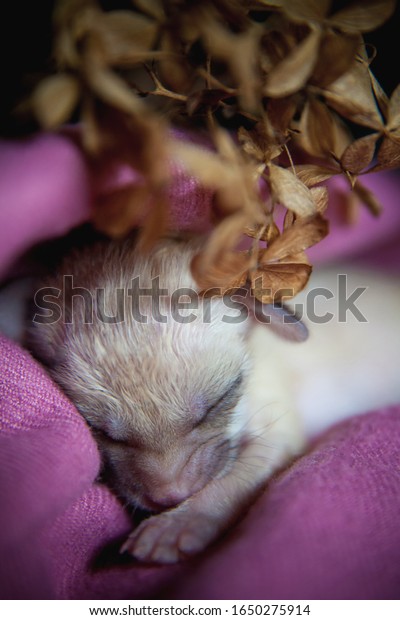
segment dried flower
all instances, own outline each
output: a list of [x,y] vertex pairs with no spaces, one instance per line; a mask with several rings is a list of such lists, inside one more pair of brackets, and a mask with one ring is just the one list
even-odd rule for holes
[[[354,0],[340,10],[331,12],[331,0],[205,0],[196,4],[188,0],[133,0],[131,10],[104,12],[96,0],[59,0],[54,19],[56,34],[53,48],[57,72],[41,81],[30,98],[33,111],[44,129],[55,129],[78,111],[82,122],[82,145],[98,167],[109,161],[126,163],[141,174],[141,184],[116,191],[98,204],[93,218],[97,227],[113,236],[123,235],[140,222],[143,226],[143,242],[149,245],[165,230],[170,161],[176,160],[214,192],[215,226],[203,251],[193,261],[192,270],[202,289],[219,286],[223,291],[250,283],[257,298],[267,301],[299,292],[305,285],[312,270],[304,251],[328,234],[328,223],[324,216],[328,200],[327,179],[343,174],[349,183],[349,213],[353,213],[355,196],[376,215],[381,209],[375,197],[359,180],[360,175],[400,166],[400,85],[388,98],[372,73],[361,33],[377,28],[393,14],[395,0]],[[207,129],[215,148],[209,151],[172,139],[167,129],[172,125]],[[369,133],[353,138],[347,122],[363,127]],[[252,239],[250,250],[239,252],[237,248],[243,234]],[[269,198],[259,189],[263,183],[269,190]],[[222,126],[231,123],[230,133]]]

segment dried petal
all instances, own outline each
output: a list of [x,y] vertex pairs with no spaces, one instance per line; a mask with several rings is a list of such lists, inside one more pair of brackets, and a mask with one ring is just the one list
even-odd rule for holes
[[[153,47],[158,29],[157,23],[142,15],[128,11],[121,11],[115,10],[104,14],[101,19],[97,20],[93,25],[94,30],[101,36],[101,42],[108,60],[109,64],[129,62],[137,62],[134,52],[149,52]],[[146,55],[138,57],[145,60]]]
[[80,86],[78,81],[74,76],[61,73],[44,79],[38,85],[33,94],[32,101],[34,112],[41,126],[45,129],[53,129],[68,121],[78,102],[80,94]]
[[146,214],[146,218],[144,222],[144,226],[141,232],[138,246],[140,251],[147,253],[150,251],[156,242],[165,232],[167,228],[167,215],[169,211],[169,203],[164,191],[162,189],[155,191],[148,188],[148,198],[152,199]]
[[271,191],[276,202],[283,205],[292,211],[297,215],[304,217],[314,214],[316,210],[312,195],[310,191],[290,170],[277,166],[273,164],[269,164],[270,181]]
[[382,119],[373,94],[367,65],[365,61],[361,60],[356,60],[348,71],[326,89],[323,93],[329,105],[341,114],[350,120],[374,129],[382,129],[383,126]]
[[165,15],[163,7],[161,0],[131,0],[134,5],[144,13],[148,14],[149,16],[161,21],[164,19]]
[[236,179],[230,166],[216,153],[208,150],[202,149],[195,145],[185,142],[172,141],[170,145],[170,155],[175,158],[191,173],[203,184],[207,187],[215,190],[221,187],[228,185]]
[[215,133],[214,137],[219,153],[208,151],[187,143],[172,142],[171,154],[178,156],[184,166],[188,170],[207,187],[215,191],[216,195],[215,199],[218,204],[219,210],[227,214],[240,210],[246,218],[250,218],[254,221],[259,221],[260,217],[258,208],[257,179],[259,174],[255,168],[245,162],[239,150],[227,133],[222,129]]
[[377,28],[383,24],[393,13],[396,5],[396,0],[357,0],[349,6],[339,11],[329,18],[330,25],[344,31],[351,32],[368,32]]
[[311,98],[304,107],[299,126],[300,134],[297,138],[298,144],[308,153],[316,157],[324,157],[334,155],[338,158],[351,141],[349,132],[344,126],[342,121],[332,112],[328,109],[326,105],[315,98]]
[[218,21],[208,18],[198,23],[205,46],[209,54],[217,59],[225,61],[229,66],[232,75],[240,89],[239,97],[245,109],[253,110],[259,107],[257,94],[258,78],[256,63],[258,43],[263,30],[255,23],[247,30],[239,34],[234,35]]
[[323,186],[319,187],[312,187],[310,191],[311,191],[316,207],[318,213],[323,214],[326,210],[328,206],[328,202],[329,196],[327,187]]
[[267,77],[263,90],[264,94],[271,97],[285,97],[299,90],[304,86],[311,74],[317,60],[317,56],[321,35],[321,30],[314,30],[278,64],[272,70]]
[[247,130],[243,127],[240,127],[238,131],[238,138],[244,152],[248,154],[253,160],[266,164],[270,162],[270,160],[275,158],[282,152],[282,147],[278,146],[275,141],[272,134],[269,135],[265,124],[259,123],[251,131]]
[[319,214],[305,219],[297,219],[292,226],[288,228],[263,252],[259,261],[259,265],[261,266],[271,262],[280,261],[288,256],[296,254],[316,244],[328,234],[328,221]]
[[389,99],[371,70],[369,69],[369,75],[374,95],[379,105],[379,107],[386,119],[388,114],[388,109]]
[[308,281],[312,268],[309,264],[296,262],[285,262],[267,265],[259,269],[251,275],[251,283],[253,293],[257,299],[263,303],[271,303],[276,302],[293,297],[304,288]]
[[149,206],[149,191],[147,186],[134,185],[136,186],[128,186],[117,190],[99,199],[94,214],[94,224],[97,229],[113,237],[121,237],[128,233],[134,226],[138,226],[141,222],[144,214]]
[[335,81],[349,69],[356,56],[357,51],[361,43],[359,35],[345,35],[330,30],[325,32],[320,45],[318,55],[317,62],[314,68],[310,81],[312,84],[316,84],[321,87],[325,87]]
[[333,176],[341,172],[340,168],[334,169],[326,167],[309,164],[305,164],[301,165],[296,165],[295,168],[296,174],[300,181],[308,187],[312,187],[327,180]]
[[365,186],[357,179],[354,185],[353,190],[357,195],[361,201],[365,204],[373,215],[377,216],[381,213],[382,209],[382,205],[370,189]]
[[[76,76],[75,91],[59,98],[54,87],[54,110],[41,101],[46,126],[56,126],[70,115],[82,90],[81,118],[83,146],[98,166],[111,162],[132,166],[141,176],[141,186],[118,191],[101,201],[94,218],[101,229],[118,236],[137,224],[145,226],[141,244],[149,246],[166,226],[168,210],[165,191],[169,184],[171,159],[179,158],[196,179],[214,192],[214,228],[206,247],[193,266],[205,284],[242,287],[250,272],[254,287],[257,273],[271,285],[271,298],[286,294],[291,285],[294,293],[306,284],[311,268],[303,251],[327,234],[327,224],[322,215],[328,204],[327,187],[313,187],[344,171],[354,190],[345,210],[348,218],[361,197],[373,212],[380,210],[375,196],[357,180],[357,174],[400,165],[400,86],[389,101],[369,69],[370,61],[358,32],[379,25],[394,8],[394,0],[354,0],[330,17],[330,8],[345,4],[323,0],[207,0],[201,3],[154,0],[133,0],[131,10],[103,10],[98,0],[64,0],[58,3],[55,19],[57,39],[53,56],[59,69]],[[196,113],[196,126],[207,126],[215,145],[214,151],[165,137],[168,121],[194,125],[190,115]],[[352,142],[342,120],[333,110],[348,120],[372,128],[375,133]],[[317,165],[294,166],[291,158],[308,161],[296,146],[321,159]],[[251,250],[243,254],[235,251],[244,231],[254,238]],[[141,62],[153,61],[149,72],[156,86],[152,91],[143,80]],[[273,219],[278,201],[286,207],[282,233]],[[222,117],[238,131],[234,138],[218,127]],[[266,187],[260,188],[260,176],[268,181],[272,196],[262,201]],[[383,135],[376,166],[370,166],[377,141]],[[265,11],[265,20],[259,21],[253,11]],[[268,295],[259,291],[264,302]],[[388,122],[385,128],[381,113]]]
[[390,98],[388,106],[388,112],[387,117],[388,115],[387,130],[397,129],[400,125],[400,83],[394,90]]
[[294,223],[296,219],[296,218],[295,214],[291,211],[290,210],[286,210],[286,213],[284,219],[283,226],[283,230],[285,230],[291,227]]
[[[250,265],[251,258],[247,252],[238,252],[228,251],[223,253],[218,261],[204,269],[203,263],[204,257],[203,253],[196,255],[192,261],[191,266],[192,273],[201,292],[206,296],[211,293],[216,294],[215,288],[219,288],[221,296],[228,291],[243,286],[247,279],[247,272]],[[208,264],[208,257],[206,257],[207,262]]]
[[215,262],[220,260],[224,253],[236,247],[242,235],[247,222],[247,217],[242,213],[237,213],[224,219],[211,233],[204,250],[202,263],[202,267],[205,273]]
[[358,223],[360,216],[360,201],[356,193],[352,191],[350,192],[346,192],[342,191],[344,192],[336,193],[336,199],[337,209],[339,213],[341,223],[342,223],[346,226],[354,226]]
[[397,140],[389,135],[389,137],[385,137],[378,152],[377,159],[379,167],[377,165],[373,171],[377,171],[377,167],[379,170],[390,169],[396,167],[400,164],[400,135],[398,135]]
[[[293,21],[306,22],[318,21],[324,18],[329,11],[332,1],[332,0],[283,0],[280,2],[274,2],[274,6],[280,6],[288,17]],[[268,0],[265,4],[269,4]]]
[[203,89],[195,92],[188,96],[186,104],[187,111],[190,116],[196,113],[204,112],[204,110],[217,109],[221,101],[231,96],[229,92],[221,89]]
[[130,114],[143,114],[145,110],[142,102],[128,87],[125,81],[112,71],[97,64],[91,63],[86,72],[86,77],[92,89],[101,100],[113,107],[117,108],[123,112]]
[[380,133],[373,133],[356,140],[350,144],[344,152],[341,159],[341,163],[344,169],[354,174],[358,174],[370,164],[373,158],[375,151],[376,143],[379,137]]
[[269,99],[267,105],[267,118],[274,130],[285,137],[287,133],[292,120],[296,112],[297,107],[295,99],[289,96],[285,98]]
[[190,89],[193,81],[193,72],[191,73],[188,65],[179,48],[179,42],[173,32],[166,30],[162,32],[160,41],[161,49],[166,53],[166,58],[159,63],[159,73],[161,78],[165,84],[179,92],[187,93]]
[[266,226],[251,227],[247,226],[243,232],[248,236],[262,241],[266,241],[267,243],[271,243],[281,235],[279,229],[275,223],[271,222],[272,223]]
[[96,117],[95,107],[95,103],[91,97],[86,94],[83,98],[81,108],[82,132],[82,141],[85,151],[90,155],[97,155],[101,152],[104,141],[104,135]]

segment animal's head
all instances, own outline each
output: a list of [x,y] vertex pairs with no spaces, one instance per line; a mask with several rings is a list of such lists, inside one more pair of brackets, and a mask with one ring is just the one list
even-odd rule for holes
[[[244,395],[251,364],[247,350],[247,333],[252,323],[252,316],[243,321],[246,311],[239,315],[238,306],[220,298],[195,297],[195,285],[190,275],[189,264],[194,250],[190,243],[167,241],[146,258],[117,246],[108,250],[107,256],[89,269],[81,270],[86,257],[79,256],[64,267],[64,273],[76,274],[76,285],[93,291],[101,289],[105,292],[96,301],[93,323],[84,323],[83,304],[78,304],[70,324],[38,325],[34,338],[43,347],[44,338],[49,344],[45,352],[52,373],[93,429],[114,487],[130,503],[155,511],[178,504],[204,487],[211,479],[223,475],[230,467],[238,452],[242,438]],[[300,340],[304,329],[299,322],[283,323],[284,309],[275,309],[272,313],[272,324],[280,333]],[[116,289],[131,293],[124,296],[122,321],[104,322],[104,316],[115,316]],[[138,276],[137,286],[131,283]]]

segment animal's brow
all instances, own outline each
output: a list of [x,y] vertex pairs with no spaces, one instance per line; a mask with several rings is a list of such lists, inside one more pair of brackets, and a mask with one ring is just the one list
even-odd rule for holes
[[236,397],[238,391],[243,381],[243,376],[240,372],[235,379],[230,383],[228,387],[221,396],[219,396],[217,400],[207,408],[206,415],[210,412],[216,409],[219,405],[223,403],[227,400],[231,400]]

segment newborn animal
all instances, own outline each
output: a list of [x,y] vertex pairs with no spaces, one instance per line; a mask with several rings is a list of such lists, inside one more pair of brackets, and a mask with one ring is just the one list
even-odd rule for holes
[[[370,392],[366,398],[353,398],[349,372],[360,376],[356,388],[365,381],[367,389],[379,376],[363,377],[363,366],[352,368],[365,353],[367,330],[349,344],[334,331],[339,322],[333,321],[333,341],[326,324],[317,324],[308,342],[288,342],[306,340],[307,328],[284,308],[263,307],[248,295],[239,298],[197,297],[197,288],[190,271],[191,260],[199,249],[199,240],[165,239],[148,255],[140,254],[133,238],[119,242],[105,241],[71,253],[64,261],[57,275],[44,281],[36,296],[36,314],[29,332],[29,344],[93,429],[113,488],[127,503],[153,513],[134,530],[121,549],[146,562],[172,563],[201,551],[239,518],[265,486],[272,474],[305,446],[299,410],[304,412],[310,431],[324,427],[307,414],[330,406],[335,416],[334,399],[339,396],[341,417],[359,412],[375,404]],[[388,403],[400,398],[394,371],[376,390]],[[391,364],[399,362],[400,337],[386,343]],[[317,356],[333,345],[333,356],[324,371]],[[382,333],[373,338],[373,348],[382,343]],[[334,367],[340,357],[344,360],[337,374]],[[368,359],[377,359],[376,348]],[[352,351],[350,366],[346,356]]]

